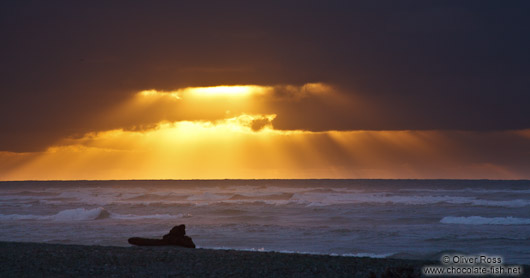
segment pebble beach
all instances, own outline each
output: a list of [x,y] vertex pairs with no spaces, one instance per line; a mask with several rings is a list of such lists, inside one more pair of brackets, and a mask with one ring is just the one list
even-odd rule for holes
[[395,259],[378,259],[363,257],[352,257],[321,255],[295,254],[227,250],[191,249],[176,247],[122,247],[50,244],[39,243],[0,242],[0,277],[420,277],[421,266],[436,262]]

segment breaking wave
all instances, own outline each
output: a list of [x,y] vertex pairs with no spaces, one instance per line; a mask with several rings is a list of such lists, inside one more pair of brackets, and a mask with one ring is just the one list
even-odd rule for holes
[[481,193],[505,193],[526,194],[530,194],[530,189],[493,189],[473,188],[451,189],[440,189],[418,188],[402,188],[404,189],[399,189],[399,191],[406,192],[432,192],[437,193],[458,192]]
[[245,203],[249,204],[257,202],[273,205],[291,205],[289,204],[312,206],[321,206],[355,204],[384,204],[417,205],[425,205],[442,203],[451,204],[457,204],[478,206],[517,208],[530,206],[530,200],[526,199],[494,200],[480,199],[473,197],[451,196],[412,195],[406,196],[381,193],[327,193],[329,194],[301,192],[297,193],[260,194],[252,193],[217,194],[207,193],[184,195],[159,195],[149,194],[126,198],[107,196],[80,196],[77,198],[62,198],[42,199],[38,202],[49,205],[76,204],[98,205],[102,206],[112,204],[133,204],[156,205],[171,204],[194,205],[206,205],[216,203],[234,203],[241,204]]
[[[299,188],[268,186],[242,186],[221,188],[211,187],[150,190],[135,188],[80,188],[66,190],[50,189],[43,191],[19,191],[0,194],[0,199],[7,204],[24,204],[36,202],[45,205],[101,206],[130,204],[155,205],[193,205],[200,206],[214,204],[232,203],[239,204],[263,204],[279,206],[286,205],[296,205],[312,207],[357,204],[386,204],[409,205],[449,204],[488,207],[495,207],[518,208],[530,206],[530,198],[526,197],[527,190],[490,189],[473,189],[468,188],[460,189],[407,189],[376,191],[341,188],[317,188],[307,187]],[[498,194],[492,198],[480,198],[482,193]],[[499,199],[498,193],[507,193],[511,195]],[[456,192],[462,193],[457,196]]]
[[181,214],[176,215],[164,214],[144,215],[122,214],[111,213],[104,208],[101,207],[90,209],[81,208],[69,209],[60,211],[56,214],[52,215],[42,215],[20,214],[0,214],[0,220],[40,220],[63,221],[79,221],[100,220],[109,218],[113,219],[126,220],[149,219],[175,219],[185,217]]
[[477,225],[530,225],[530,218],[519,218],[508,216],[510,217],[488,217],[476,216],[462,217],[448,216],[441,219],[440,222],[446,224],[454,224]]
[[200,248],[203,248],[215,250],[235,250],[240,251],[263,252],[275,252],[289,254],[298,254],[321,255],[337,256],[350,257],[360,257],[381,258],[391,257],[394,253],[375,254],[376,253],[344,253],[340,254],[336,253],[316,252],[301,251],[285,250],[281,250],[261,248],[240,248],[218,247],[214,247],[200,246]]

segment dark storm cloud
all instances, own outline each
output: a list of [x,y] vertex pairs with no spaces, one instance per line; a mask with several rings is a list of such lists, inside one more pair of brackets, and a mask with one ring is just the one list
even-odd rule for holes
[[152,88],[167,90],[188,86],[228,84],[299,85],[309,82],[323,82],[332,85],[341,92],[357,97],[367,104],[365,113],[327,106],[300,105],[298,110],[278,105],[279,115],[274,123],[276,128],[317,130],[338,129],[454,129],[477,130],[530,128],[530,68],[530,19],[527,15],[530,7],[527,1],[399,1],[359,3],[344,1],[265,2],[261,3],[214,1],[197,2],[157,1],[147,3],[138,1],[44,2],[18,2],[1,3],[0,86],[0,150],[21,151],[40,150],[62,137],[100,129],[105,123],[94,123],[93,118],[139,91]]

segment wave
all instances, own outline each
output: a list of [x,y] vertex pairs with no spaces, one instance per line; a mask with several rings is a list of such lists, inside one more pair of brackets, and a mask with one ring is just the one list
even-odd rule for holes
[[12,196],[16,195],[21,196],[37,196],[35,197],[42,196],[56,196],[60,194],[56,192],[40,191],[31,191],[25,190],[23,191],[18,191],[12,192],[0,193],[0,196]]
[[342,254],[339,256],[356,257],[362,257],[379,258],[386,258],[391,256],[395,254],[393,253],[376,254],[374,253],[344,253],[346,254]]
[[485,236],[467,236],[469,235],[463,236],[449,235],[447,236],[437,237],[425,239],[424,241],[429,242],[447,242],[451,241],[466,242],[487,242],[489,243],[499,241],[499,242],[512,241],[516,241],[518,242],[523,241],[530,240],[530,237],[522,236],[506,237],[508,236],[491,236],[493,237]]
[[[56,190],[38,191],[18,191],[0,195],[0,200],[4,200],[6,204],[37,202],[45,205],[96,206],[103,206],[128,204],[159,205],[204,205],[230,203],[243,204],[252,204],[258,202],[276,206],[295,205],[314,207],[340,205],[378,204],[417,205],[442,204],[448,204],[493,207],[520,208],[530,206],[530,200],[523,193],[528,190],[481,189],[473,190],[469,188],[451,190],[447,189],[405,189],[371,192],[356,189],[340,188],[313,188],[309,187],[297,188],[243,186],[239,187],[219,188],[182,188],[155,190],[150,191],[145,189],[133,188],[128,189],[118,188],[84,188],[70,189],[60,192]],[[506,192],[514,193],[512,198],[506,196],[502,200],[497,197],[490,199],[478,197],[482,192]],[[465,191],[476,195],[471,195],[467,193],[455,197],[454,191]]]
[[530,200],[519,199],[515,200],[491,200],[479,199],[472,197],[450,196],[427,196],[409,195],[405,196],[399,195],[393,195],[385,193],[344,194],[327,194],[323,196],[320,194],[298,194],[298,193],[293,196],[292,200],[297,200],[300,202],[305,202],[310,206],[322,206],[348,204],[384,204],[423,205],[443,203],[452,204],[467,204],[475,206],[481,206],[504,207],[514,208],[528,206],[530,205]]
[[175,215],[165,214],[143,215],[123,214],[111,213],[102,207],[90,209],[81,208],[69,209],[60,211],[56,214],[52,215],[35,215],[13,214],[3,215],[5,214],[0,214],[0,220],[40,220],[63,221],[79,221],[100,220],[109,218],[113,219],[122,220],[154,219],[174,219],[184,217],[191,217],[187,215],[185,216],[181,214]]
[[466,217],[446,216],[441,219],[440,222],[446,224],[453,224],[476,225],[530,225],[530,218],[518,218],[509,216],[507,217],[492,217],[472,216]]
[[[386,258],[391,256],[395,253],[385,253],[381,254],[371,253],[340,253],[342,254],[336,253],[314,252],[295,251],[287,250],[278,250],[280,251],[275,251],[273,252],[292,254],[300,254],[321,255],[337,256],[348,257],[359,257],[380,258]],[[267,252],[267,250],[263,250],[263,248],[256,250],[252,249],[248,251],[254,251]]]
[[519,199],[502,201],[490,200],[476,199],[472,201],[472,204],[476,206],[488,206],[499,207],[518,208],[528,206],[530,205],[530,200]]
[[135,202],[140,201],[140,202],[145,201],[167,201],[182,200],[186,200],[188,196],[184,195],[166,194],[142,194],[137,196],[129,198],[123,199],[125,201],[131,201]]
[[165,214],[142,215],[136,215],[128,214],[124,215],[120,214],[111,214],[111,218],[113,219],[126,220],[131,220],[152,219],[164,219],[171,220],[169,219],[187,218],[191,217],[191,214],[185,214],[187,215],[179,214],[175,215]]
[[437,192],[441,193],[452,192],[460,192],[481,193],[511,193],[526,194],[530,194],[530,189],[495,189],[473,188],[450,189],[438,189],[418,188],[402,188],[404,189],[399,189],[399,191],[406,192]]
[[240,194],[236,194],[229,198],[229,200],[288,200],[292,198],[294,194],[295,193],[279,193],[277,194],[268,194],[260,195]]
[[217,250],[234,250],[239,251],[262,252],[273,252],[289,254],[297,254],[320,255],[336,256],[351,257],[360,257],[381,258],[385,258],[393,255],[394,253],[377,254],[373,253],[344,253],[340,254],[336,253],[316,252],[306,251],[281,250],[260,248],[241,248],[219,247],[214,247],[198,246],[198,248],[201,248]]
[[221,200],[229,198],[233,194],[216,194],[208,192],[204,192],[206,193],[197,194],[187,197],[187,200],[194,201],[210,201]]
[[478,199],[474,197],[446,196],[393,195],[384,193],[336,194],[294,193],[284,193],[261,195],[239,194],[225,194],[203,193],[194,195],[157,196],[159,195],[138,196],[125,199],[100,196],[88,196],[77,198],[63,198],[41,199],[37,202],[48,205],[81,204],[103,206],[114,204],[171,205],[194,205],[198,206],[214,204],[249,204],[286,205],[300,205],[312,207],[339,205],[366,204],[386,204],[409,205],[449,204],[494,207],[518,208],[530,206],[530,200],[524,199],[496,200]]

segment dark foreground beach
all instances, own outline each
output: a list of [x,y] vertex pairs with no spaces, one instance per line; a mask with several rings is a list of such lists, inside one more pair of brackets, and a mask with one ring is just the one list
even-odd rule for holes
[[[67,245],[35,243],[0,242],[0,277],[421,277],[421,267],[425,265],[438,265],[440,262],[412,260],[363,258],[320,255],[288,254],[273,252],[257,252],[228,250],[190,249],[175,247],[126,247]],[[525,272],[529,274],[530,268],[525,265]]]
[[419,277],[421,267],[430,262],[392,259],[382,259],[296,254],[288,254],[272,252],[256,252],[227,250],[189,249],[177,247],[120,247],[98,246],[68,245],[33,243],[0,242],[0,277],[374,277],[373,273],[379,278],[385,271],[406,274],[402,277]]

